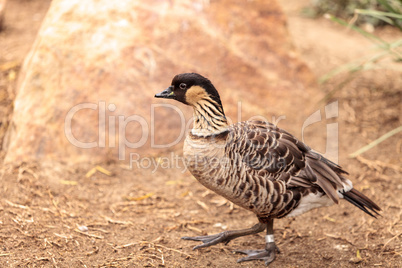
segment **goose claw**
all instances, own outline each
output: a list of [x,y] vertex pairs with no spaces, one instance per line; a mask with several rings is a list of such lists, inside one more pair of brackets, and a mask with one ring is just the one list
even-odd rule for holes
[[258,260],[264,260],[266,265],[268,266],[269,264],[275,260],[276,254],[276,253],[280,253],[280,252],[278,248],[275,244],[276,243],[268,243],[267,242],[266,249],[260,250],[236,250],[235,253],[247,254],[246,255],[248,256],[238,259],[237,261],[238,263],[247,261]]
[[198,245],[193,248],[193,250],[201,248],[207,247],[221,243],[227,244],[235,237],[232,237],[225,232],[222,232],[217,234],[204,236],[190,237],[182,237],[181,239],[185,240],[200,241],[204,243],[199,245]]

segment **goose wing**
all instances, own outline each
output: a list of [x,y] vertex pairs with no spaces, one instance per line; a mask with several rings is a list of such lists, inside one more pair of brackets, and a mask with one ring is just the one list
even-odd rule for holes
[[258,174],[264,174],[267,179],[284,181],[287,188],[299,187],[312,188],[310,187],[320,188],[337,204],[339,201],[338,190],[343,189],[348,185],[347,181],[341,174],[347,174],[341,167],[320,155],[289,133],[268,122],[256,121],[247,121],[235,125],[232,133],[233,143],[242,161],[249,169],[258,171]]

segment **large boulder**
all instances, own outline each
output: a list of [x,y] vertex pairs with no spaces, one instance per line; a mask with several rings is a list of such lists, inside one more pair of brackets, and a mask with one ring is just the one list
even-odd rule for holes
[[[73,163],[80,161],[96,162],[130,158],[128,153],[149,154],[160,154],[162,150],[173,150],[181,147],[182,136],[192,115],[191,109],[181,104],[153,98],[154,94],[167,87],[175,74],[185,72],[198,72],[210,78],[220,92],[226,112],[234,122],[258,115],[271,120],[272,116],[287,115],[284,126],[295,126],[306,114],[312,98],[318,96],[313,84],[313,76],[304,63],[298,58],[287,31],[285,17],[276,1],[210,1],[148,1],[132,0],[128,1],[88,0],[54,0],[29,55],[25,60],[20,77],[12,122],[3,146],[7,151],[5,162],[41,160],[67,161]],[[162,107],[161,103],[172,106]]]
[[5,12],[6,4],[6,0],[0,0],[0,31],[2,31],[4,26],[4,20]]

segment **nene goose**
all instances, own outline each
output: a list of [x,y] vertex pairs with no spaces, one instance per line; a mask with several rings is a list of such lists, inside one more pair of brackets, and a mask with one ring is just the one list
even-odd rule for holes
[[316,152],[287,132],[268,122],[249,121],[228,125],[218,92],[208,79],[196,73],[183,73],[175,76],[168,88],[154,97],[172,99],[194,107],[194,121],[193,128],[185,140],[183,152],[189,170],[201,184],[239,206],[256,213],[259,223],[248,229],[228,231],[213,235],[182,238],[186,240],[202,241],[194,249],[207,247],[221,243],[226,243],[239,237],[266,231],[266,247],[262,250],[241,250],[235,252],[248,255],[237,261],[264,260],[267,265],[275,259],[275,254],[279,251],[274,241],[273,228],[273,220],[287,216],[296,216],[312,209],[337,203],[342,198],[374,217],[381,209],[373,201],[352,187],[351,181],[345,178],[348,173],[339,166]]

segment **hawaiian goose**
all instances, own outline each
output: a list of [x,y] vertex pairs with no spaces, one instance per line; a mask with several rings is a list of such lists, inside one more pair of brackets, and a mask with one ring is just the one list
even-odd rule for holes
[[194,121],[193,128],[185,140],[184,155],[188,169],[201,184],[239,206],[254,212],[260,222],[249,229],[227,231],[213,235],[193,237],[183,237],[183,239],[204,242],[193,249],[207,247],[220,243],[226,243],[238,237],[258,233],[266,230],[266,247],[262,250],[248,250],[236,251],[248,255],[237,261],[264,260],[267,265],[275,259],[275,254],[279,251],[274,242],[273,227],[273,219],[288,216],[295,216],[306,212],[314,208],[338,204],[340,198],[345,199],[371,216],[381,210],[374,202],[352,187],[351,181],[345,178],[348,173],[339,166],[316,152],[287,132],[268,122],[249,121],[228,125],[218,92],[208,79],[196,73],[183,73],[175,76],[170,87],[154,97],[176,100],[194,108]]

